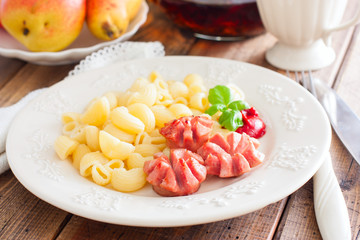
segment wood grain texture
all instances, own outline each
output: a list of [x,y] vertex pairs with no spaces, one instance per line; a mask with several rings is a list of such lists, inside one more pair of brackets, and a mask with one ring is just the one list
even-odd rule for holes
[[18,72],[20,68],[26,64],[26,63],[22,61],[14,59],[10,59],[0,56],[0,88],[2,88],[5,84],[11,80],[13,76]]
[[[74,215],[56,240],[72,240],[95,239],[145,239],[153,240],[164,239],[205,239],[203,240],[212,239],[268,239],[272,238],[273,231],[272,230],[276,224],[282,213],[277,209],[284,209],[283,201],[280,201],[268,207],[247,215],[240,217],[213,223],[192,226],[171,228],[145,228],[121,226],[88,220]],[[267,208],[273,210],[269,212]],[[255,222],[260,224],[251,224]]]
[[335,88],[342,97],[347,104],[360,116],[360,105],[358,104],[360,100],[359,88],[358,88],[360,80],[360,69],[359,65],[360,57],[360,27],[357,27],[354,32],[353,37],[351,43],[349,47],[349,53],[344,61],[344,63],[336,81]]
[[35,196],[25,189],[15,178],[9,170],[4,175],[0,177],[1,182],[0,193],[0,239],[53,239],[61,228],[62,222],[66,220],[68,213],[65,212],[46,203]]
[[19,100],[29,92],[41,88],[48,87],[61,80],[66,77],[68,73],[73,67],[73,65],[53,66],[42,66],[31,64],[26,64],[12,77],[11,81],[4,86],[0,89],[0,106],[7,106],[13,104]]
[[[304,186],[290,196],[286,210],[282,217],[278,230],[276,234],[275,239],[282,239],[286,240],[295,239],[321,239],[320,235],[319,230],[316,223],[315,214],[313,208],[313,190],[312,179],[304,185]],[[307,229],[307,231],[303,231],[303,229]]]
[[144,25],[130,40],[135,41],[160,41],[165,47],[166,55],[186,55],[193,44],[197,39],[193,38],[191,33],[182,30],[172,23],[163,11],[157,6],[150,2],[149,5],[150,9],[146,23]]

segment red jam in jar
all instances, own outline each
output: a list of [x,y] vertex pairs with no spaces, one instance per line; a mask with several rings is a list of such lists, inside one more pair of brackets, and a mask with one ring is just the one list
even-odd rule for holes
[[152,0],[164,9],[171,19],[180,26],[190,29],[194,32],[197,37],[215,40],[236,40],[257,35],[262,33],[265,31],[259,13],[256,2],[256,0]]

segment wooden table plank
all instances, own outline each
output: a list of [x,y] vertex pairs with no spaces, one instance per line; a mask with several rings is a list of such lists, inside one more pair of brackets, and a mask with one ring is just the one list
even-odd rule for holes
[[320,233],[316,223],[315,214],[313,208],[313,189],[312,180],[310,180],[301,188],[290,196],[285,213],[283,215],[278,229],[276,233],[275,239],[314,239],[321,239]]
[[[0,235],[0,239],[9,239],[13,238],[24,239],[51,239],[55,237],[62,228],[61,226],[64,221],[67,222],[68,213],[52,206],[39,199],[23,187],[16,179],[10,171],[5,172],[7,173],[1,175],[0,180]],[[30,64],[26,64],[16,73],[8,83],[0,88],[0,106],[6,106],[16,102],[30,91],[40,88],[49,86],[64,78],[73,67],[72,65],[56,66],[41,66]]]
[[360,57],[360,26],[358,26],[355,31],[352,40],[351,44],[349,48],[349,53],[344,61],[343,66],[341,70],[336,83],[335,88],[339,94],[343,97],[344,101],[356,112],[359,117],[360,115],[360,105],[358,104],[360,101],[359,87],[360,85],[360,69],[359,65]]
[[0,106],[7,106],[13,104],[19,100],[29,92],[37,89],[50,86],[59,81],[63,79],[67,75],[69,71],[73,69],[73,65],[51,66],[42,66],[31,64],[27,64],[19,70],[6,85],[0,88]]
[[146,23],[142,27],[130,40],[135,41],[160,41],[165,47],[166,55],[186,55],[193,44],[197,40],[188,32],[183,31],[176,26],[169,19],[161,9],[157,6],[150,2],[149,5],[150,9]]
[[93,221],[74,215],[56,240],[63,240],[97,239],[101,238],[106,239],[147,239],[151,240],[164,239],[214,239],[271,239],[274,232],[270,231],[275,227],[263,224],[251,224],[260,222],[267,221],[276,225],[281,213],[277,209],[285,209],[282,201],[274,204],[271,213],[265,209],[260,210],[250,214],[240,217],[213,223],[183,227],[165,228],[143,228],[124,226],[109,224]]
[[235,42],[216,42],[204,40],[198,40],[194,45],[188,55],[204,56],[217,57],[221,58],[237,60],[254,64],[262,66],[273,69],[276,69],[266,62],[265,57],[265,51],[271,47],[277,40],[271,35],[266,33],[260,35],[243,41]]
[[0,211],[0,239],[51,239],[59,232],[59,227],[69,214],[44,202],[26,190],[14,177],[8,178],[13,175],[11,171],[8,171],[0,176],[1,185],[0,190],[0,209],[6,209],[6,211]]
[[2,88],[6,83],[10,81],[15,74],[23,67],[26,63],[22,61],[14,59],[11,59],[0,56],[0,88]]

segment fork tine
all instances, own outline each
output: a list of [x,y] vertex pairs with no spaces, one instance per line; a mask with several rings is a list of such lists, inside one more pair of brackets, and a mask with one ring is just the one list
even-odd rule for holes
[[304,71],[301,71],[302,80],[302,84],[305,89],[308,89],[307,82],[306,80]]
[[[309,71],[294,71],[295,79],[296,82],[301,85],[310,92],[317,98],[317,96],[313,80],[311,73],[311,70],[307,70]],[[290,71],[288,70],[286,70],[286,74],[289,78],[290,76]],[[301,79],[300,77],[301,74]],[[307,74],[307,78],[306,76]]]
[[295,71],[295,78],[296,82],[300,84],[299,77],[298,78],[298,73],[299,72]]
[[311,74],[311,70],[308,70],[308,77],[310,86],[309,88],[311,93],[317,98],[317,94],[315,88],[312,76]]

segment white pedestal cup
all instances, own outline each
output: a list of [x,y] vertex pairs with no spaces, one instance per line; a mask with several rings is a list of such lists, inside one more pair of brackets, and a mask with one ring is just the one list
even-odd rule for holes
[[360,6],[356,14],[350,21],[340,24],[347,5],[347,0],[257,0],[257,3],[262,21],[267,31],[276,37],[278,40],[276,44],[266,52],[266,58],[269,63],[278,68],[296,71],[320,69],[329,65],[335,60],[335,53],[331,46],[331,34],[332,32],[344,29],[354,25],[360,20]]

